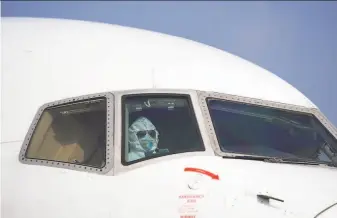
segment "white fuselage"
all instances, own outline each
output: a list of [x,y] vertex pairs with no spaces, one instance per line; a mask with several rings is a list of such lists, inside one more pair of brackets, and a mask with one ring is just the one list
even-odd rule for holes
[[[337,202],[337,168],[325,166],[277,163],[269,163],[262,161],[233,159],[220,157],[214,148],[216,137],[205,130],[210,125],[203,115],[199,99],[194,94],[191,98],[206,151],[169,155],[145,161],[126,167],[121,164],[121,107],[121,95],[114,95],[114,122],[111,135],[113,139],[112,166],[108,173],[101,174],[59,167],[23,163],[19,161],[19,153],[31,124],[39,107],[48,102],[82,95],[119,90],[126,90],[133,94],[135,89],[142,89],[142,93],[156,93],[155,89],[193,89],[234,95],[233,100],[239,96],[269,101],[313,110],[320,114],[319,109],[305,96],[286,82],[269,72],[249,62],[217,49],[186,40],[157,33],[118,26],[85,22],[50,19],[12,18],[2,18],[2,63],[1,170],[1,218],[139,218],[235,218],[239,217],[278,218],[313,218],[325,209]],[[202,169],[210,172],[220,177],[215,179],[197,172],[185,172],[186,167]],[[337,218],[337,206],[336,205],[317,218]],[[265,195],[282,200],[269,200],[269,203],[257,195]],[[336,135],[336,128],[327,121],[325,125]]]
[[[179,209],[188,204],[188,199],[178,196],[203,196],[196,199],[196,203],[189,203],[198,210],[197,217],[203,218],[212,217],[216,218],[227,217],[291,217],[295,218],[306,217],[313,217],[321,211],[336,202],[337,191],[336,186],[337,174],[335,169],[324,167],[269,163],[245,160],[232,160],[210,155],[186,157],[152,164],[114,176],[107,176],[56,168],[20,164],[17,160],[17,155],[21,146],[20,143],[2,144],[2,160],[3,164],[2,173],[2,212],[4,218],[37,217],[59,218],[76,217],[88,218],[95,217],[117,217],[121,218],[140,217],[146,217],[153,218],[157,217],[168,218],[179,216]],[[219,175],[219,180],[214,180],[209,177],[192,172],[184,172],[185,167],[193,167],[207,170]],[[270,205],[260,203],[257,194],[269,195],[284,200],[284,202],[270,200]],[[199,180],[197,190],[190,189],[188,185],[192,185]]]

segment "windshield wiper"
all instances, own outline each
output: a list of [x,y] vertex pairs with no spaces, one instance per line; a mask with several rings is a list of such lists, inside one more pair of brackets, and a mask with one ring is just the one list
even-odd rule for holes
[[337,167],[337,163],[333,162],[318,161],[305,159],[301,158],[284,158],[268,157],[250,156],[223,156],[223,158],[241,159],[250,160],[258,160],[271,163],[282,163],[295,164],[314,165],[324,165],[333,167]]
[[333,167],[337,167],[337,163],[333,162],[322,161],[316,160],[312,160],[301,158],[268,158],[264,160],[265,162],[278,163],[287,163],[296,164],[321,165],[325,165]]
[[303,159],[297,158],[265,158],[264,160],[265,162],[276,163],[291,163],[302,164],[317,165],[322,164],[316,161]]

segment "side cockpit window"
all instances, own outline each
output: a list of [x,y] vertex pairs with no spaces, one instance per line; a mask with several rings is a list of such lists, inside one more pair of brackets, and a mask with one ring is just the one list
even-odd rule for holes
[[43,110],[31,137],[28,142],[26,151],[24,157],[29,160],[55,162],[55,164],[63,163],[92,168],[101,169],[106,166],[107,138],[107,115],[111,115],[107,113],[108,106],[106,97],[96,98],[74,102],[66,103],[47,107]]
[[189,97],[185,96],[143,96],[135,96],[128,96],[123,98],[123,143],[122,156],[123,164],[126,165],[140,161],[165,155],[198,151],[205,151],[194,112]]
[[323,162],[337,164],[337,139],[327,127],[314,114],[309,111],[289,110],[289,109],[258,105],[213,98],[208,98],[207,101],[211,118],[219,145],[222,152],[227,153],[233,153],[247,155],[252,155],[294,160]]

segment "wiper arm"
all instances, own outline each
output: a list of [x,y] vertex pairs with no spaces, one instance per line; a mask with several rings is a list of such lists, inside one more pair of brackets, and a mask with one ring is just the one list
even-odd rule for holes
[[315,165],[325,165],[333,167],[337,167],[337,163],[333,162],[318,161],[305,159],[301,158],[284,158],[268,157],[250,156],[223,156],[223,158],[241,159],[250,160],[258,160],[271,163],[283,163],[296,164]]
[[264,160],[265,162],[276,163],[288,163],[301,164],[305,164],[316,165],[323,164],[321,163],[316,161],[303,159],[299,158],[265,158]]
[[284,163],[302,164],[315,165],[325,165],[333,167],[337,167],[337,163],[333,162],[329,162],[316,160],[310,160],[302,158],[269,158],[264,160],[265,162]]

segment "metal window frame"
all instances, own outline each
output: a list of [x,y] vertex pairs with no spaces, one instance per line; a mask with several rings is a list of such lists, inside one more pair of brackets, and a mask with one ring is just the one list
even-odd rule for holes
[[[80,171],[92,172],[100,174],[105,174],[113,169],[114,162],[112,160],[114,151],[113,140],[114,130],[113,132],[114,114],[114,97],[112,93],[107,92],[103,93],[99,93],[80,96],[59,100],[47,103],[41,106],[38,110],[31,124],[23,142],[19,155],[19,160],[21,163],[35,165],[49,166],[51,167],[62,168]],[[106,97],[106,110],[107,114],[106,119],[106,139],[105,166],[101,168],[97,168],[93,167],[70,163],[48,160],[44,160],[29,158],[26,157],[27,148],[28,148],[31,138],[35,131],[37,125],[44,111],[49,107],[61,105],[74,102],[80,102],[101,97]]]
[[212,141],[211,143],[212,147],[217,155],[230,157],[237,156],[266,157],[264,156],[237,153],[233,152],[225,152],[221,151],[219,143],[216,134],[212,121],[208,107],[207,103],[207,99],[211,98],[219,100],[231,101],[241,103],[258,106],[268,107],[278,109],[294,112],[307,114],[314,115],[318,120],[328,131],[336,140],[337,138],[337,129],[333,125],[323,114],[319,109],[315,108],[310,108],[289,104],[258,99],[256,98],[245,97],[234,95],[226,94],[215,92],[197,91],[198,94],[200,107],[201,107],[203,116],[207,124],[207,132]]
[[126,172],[143,166],[181,158],[183,157],[202,156],[215,156],[214,150],[211,145],[202,114],[201,109],[199,105],[197,93],[195,90],[166,89],[147,89],[145,90],[133,90],[117,92],[114,93],[116,101],[115,118],[115,129],[122,129],[123,116],[122,105],[122,101],[123,97],[132,96],[152,95],[165,96],[170,97],[170,94],[179,95],[184,95],[188,96],[191,104],[190,106],[194,113],[196,121],[205,150],[201,151],[187,152],[167,155],[150,159],[145,159],[141,161],[127,165],[122,165],[122,149],[123,135],[122,131],[116,131],[114,145],[115,145],[114,168],[115,174]]

